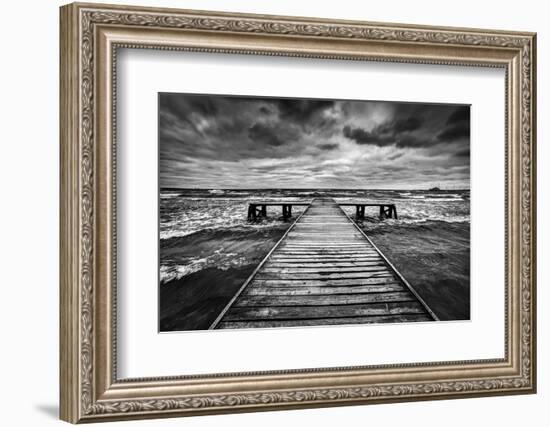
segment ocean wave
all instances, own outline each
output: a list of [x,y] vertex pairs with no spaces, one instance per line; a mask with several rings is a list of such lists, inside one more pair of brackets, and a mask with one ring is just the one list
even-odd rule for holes
[[217,225],[213,221],[209,221],[208,224],[204,223],[198,224],[196,226],[192,227],[182,225],[181,227],[175,226],[172,230],[161,231],[159,236],[161,240],[168,240],[174,238],[184,237],[192,235],[199,232],[208,231],[217,231],[230,230],[234,231],[255,229],[257,230],[273,228],[277,228],[281,226],[281,221],[278,219],[267,220],[265,219],[258,222],[244,222],[238,221],[229,223],[220,221]]
[[[307,203],[312,200],[311,194],[316,191],[265,190],[257,191],[244,191],[226,190],[222,197],[210,197],[204,189],[201,196],[198,191],[187,192],[165,191],[161,192],[160,207],[160,240],[187,236],[204,230],[245,229],[266,229],[282,226],[280,206],[268,206],[268,216],[261,221],[251,222],[247,221],[248,203],[256,201],[300,202]],[[396,204],[398,219],[402,223],[420,223],[424,221],[468,222],[470,218],[469,192],[455,192],[429,193],[414,191],[367,191],[335,190],[331,193],[324,189],[338,202],[360,201],[364,203],[391,203]],[[378,207],[369,207],[365,214],[374,220],[378,219]],[[353,219],[356,210],[353,206],[342,207]],[[304,206],[293,206],[294,218],[307,207]],[[283,193],[287,197],[280,197]],[[236,193],[241,193],[235,198]]]
[[181,196],[180,195],[180,193],[169,193],[163,192],[160,194],[160,198],[163,199],[169,199],[173,198]]
[[[205,230],[217,230],[241,228],[246,229],[262,229],[280,227],[282,213],[279,207],[268,207],[268,216],[260,221],[254,222],[248,221],[248,201],[243,201],[232,199],[218,199],[214,201],[210,199],[180,198],[176,200],[169,199],[161,202],[160,240],[183,237]],[[306,208],[297,206],[293,208],[294,216],[298,215]]]
[[214,268],[222,270],[227,270],[231,268],[236,268],[245,265],[249,262],[247,258],[240,254],[232,252],[225,252],[221,249],[217,249],[212,255],[201,258],[196,257],[176,262],[172,260],[165,260],[160,266],[160,283],[163,284],[171,281],[180,279],[185,276],[195,273],[208,268]]

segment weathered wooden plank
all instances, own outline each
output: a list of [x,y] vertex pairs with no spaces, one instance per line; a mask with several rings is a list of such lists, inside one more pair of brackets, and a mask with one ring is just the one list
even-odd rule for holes
[[386,265],[381,258],[379,260],[369,261],[343,261],[343,260],[332,262],[321,261],[305,263],[303,261],[293,262],[285,262],[272,260],[265,264],[265,268],[303,268],[307,269],[316,268],[336,268],[359,267],[386,266]]
[[286,239],[282,247],[293,246],[291,247],[311,246],[334,248],[357,247],[363,247],[367,248],[372,249],[372,246],[368,244],[365,240],[351,241],[342,242],[342,243],[337,242],[330,244],[321,243],[317,241],[307,240],[294,241]]
[[[354,233],[358,230],[349,228],[349,224],[345,224],[344,222],[337,222],[333,221],[329,223],[299,223],[297,232],[310,233],[316,230],[324,230],[330,233],[334,233],[335,231],[340,230],[346,233]],[[349,221],[346,218],[345,221]]]
[[311,251],[282,251],[277,254],[278,256],[295,257],[319,257],[323,256],[329,258],[333,256],[338,256],[344,258],[369,257],[373,257],[380,258],[379,254],[371,252],[363,251]]
[[298,264],[329,264],[331,263],[336,264],[341,267],[345,267],[347,263],[373,263],[384,262],[381,257],[372,256],[366,257],[355,256],[341,257],[336,258],[331,256],[313,256],[297,257],[296,255],[292,255],[292,257],[284,257],[270,258],[269,263],[272,264],[283,264],[287,263]]
[[354,243],[360,245],[364,245],[364,239],[362,239],[362,236],[354,235],[347,236],[337,235],[331,236],[327,235],[319,236],[313,235],[309,236],[301,235],[297,235],[286,239],[286,243],[290,244],[299,245],[319,245],[329,244],[332,246],[353,246]]
[[338,229],[331,228],[331,231],[320,229],[313,229],[306,231],[305,230],[301,231],[297,231],[296,234],[293,234],[292,238],[301,237],[314,238],[314,239],[326,237],[327,238],[341,237],[346,239],[350,237],[362,237],[356,233],[348,231],[350,230],[344,231],[343,228],[340,232]]
[[297,233],[301,233],[299,235],[315,236],[316,237],[321,234],[325,236],[356,236],[357,234],[343,228],[333,226],[329,227],[319,228],[320,227],[312,228],[304,228],[296,230]]
[[425,322],[434,320],[425,314],[402,314],[398,315],[373,316],[365,317],[346,317],[322,319],[307,319],[303,320],[299,319],[279,320],[239,321],[222,321],[219,325],[219,329],[235,329],[254,328],[293,327],[316,326],[348,325],[359,324],[393,323],[412,322]]
[[344,255],[355,254],[362,255],[379,255],[378,253],[368,248],[344,248],[340,249],[332,248],[317,248],[311,247],[295,248],[285,247],[278,251],[277,255],[281,254],[285,255],[292,254],[302,255],[307,254],[314,254],[320,255],[327,254]]
[[315,268],[299,267],[287,267],[283,268],[279,267],[271,267],[267,265],[262,268],[262,272],[266,273],[297,274],[301,274],[318,273],[322,275],[329,274],[342,274],[352,272],[360,273],[364,272],[368,273],[373,272],[387,272],[388,270],[385,264],[381,263],[378,265],[370,266],[348,267],[319,267]]
[[299,248],[285,247],[277,251],[277,255],[282,254],[295,254],[299,255],[308,253],[321,255],[324,253],[339,255],[355,254],[374,255],[379,255],[377,252],[369,248],[334,248],[326,247],[328,248],[305,247]]
[[394,277],[393,273],[387,270],[386,271],[360,272],[330,273],[325,274],[313,273],[271,273],[260,271],[257,275],[257,279],[269,279],[290,280],[294,279],[297,280],[301,279],[301,280],[346,279],[362,279],[388,277]]
[[259,286],[266,287],[277,287],[300,286],[321,286],[325,287],[341,286],[352,287],[364,285],[379,285],[391,283],[399,283],[399,281],[394,275],[386,275],[388,276],[369,278],[354,278],[320,279],[306,279],[308,280],[292,278],[294,279],[265,279],[259,278],[255,279],[251,287]]
[[359,255],[351,256],[329,255],[309,256],[311,255],[302,256],[296,255],[292,255],[284,256],[279,255],[270,257],[270,261],[276,262],[289,263],[295,262],[299,263],[340,262],[352,262],[375,261],[383,259],[379,256],[373,255]]
[[283,287],[258,286],[254,286],[246,290],[243,295],[293,295],[322,295],[353,294],[376,293],[395,292],[399,292],[405,289],[399,282],[393,282],[395,283],[348,286],[315,286],[311,285],[305,286],[292,286],[289,284]]
[[354,250],[361,249],[374,251],[374,249],[363,241],[351,242],[336,242],[331,240],[327,242],[311,241],[302,241],[297,240],[293,241],[285,241],[278,250],[291,249],[299,250],[302,249],[334,250],[347,250],[345,249]]
[[324,248],[320,246],[293,246],[289,245],[281,248],[276,254],[285,254],[289,253],[293,254],[308,253],[308,252],[321,254],[325,252],[329,253],[340,254],[354,253],[363,254],[379,254],[371,248],[359,246],[353,247],[336,247],[328,246]]
[[316,246],[314,245],[321,246],[327,244],[332,247],[351,246],[367,246],[362,236],[349,237],[341,240],[333,238],[328,237],[320,236],[316,238],[299,236],[292,236],[287,238],[285,242],[289,245],[294,245],[298,246],[303,245]]
[[385,302],[402,302],[415,301],[414,296],[409,292],[404,290],[399,292],[375,293],[351,294],[339,294],[305,295],[272,295],[262,296],[245,294],[241,296],[233,307],[250,307],[312,306],[343,305],[350,305],[365,304]]
[[344,255],[349,253],[366,254],[370,255],[379,253],[370,248],[361,246],[349,247],[338,247],[328,246],[323,248],[322,246],[286,246],[277,251],[277,254],[286,254],[290,253],[293,254],[314,253],[321,254],[325,253],[342,254]]
[[231,310],[227,312],[223,320],[231,321],[254,320],[302,319],[345,317],[372,316],[394,314],[424,314],[425,310],[418,301],[407,301],[405,302],[391,302],[351,305],[302,306],[293,306],[249,307],[237,307],[233,306]]

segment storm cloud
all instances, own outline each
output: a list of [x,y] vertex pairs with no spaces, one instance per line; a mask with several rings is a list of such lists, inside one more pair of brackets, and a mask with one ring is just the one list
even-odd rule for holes
[[436,184],[456,188],[469,187],[470,106],[459,105],[311,99],[275,98],[159,93],[159,108],[160,183],[162,187],[181,188],[197,187],[212,188],[423,188]]

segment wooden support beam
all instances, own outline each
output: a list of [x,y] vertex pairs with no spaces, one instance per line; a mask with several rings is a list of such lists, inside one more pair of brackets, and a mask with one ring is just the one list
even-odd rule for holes
[[250,204],[248,210],[248,220],[255,220],[256,218],[256,207],[254,204]]
[[282,212],[283,218],[290,218],[292,215],[292,205],[290,204],[282,204]]

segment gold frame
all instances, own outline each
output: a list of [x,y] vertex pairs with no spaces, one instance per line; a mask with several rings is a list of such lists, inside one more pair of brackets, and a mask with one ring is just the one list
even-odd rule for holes
[[[60,350],[61,418],[72,423],[82,422],[374,403],[526,393],[536,392],[535,285],[536,276],[535,67],[536,34],[532,33],[359,22],[91,4],[73,4],[61,7],[60,133],[61,137],[60,300]],[[506,188],[505,355],[504,359],[283,371],[124,380],[116,380],[116,300],[115,159],[114,155],[116,52],[117,47],[145,48],[398,62],[499,67],[506,69]]]

